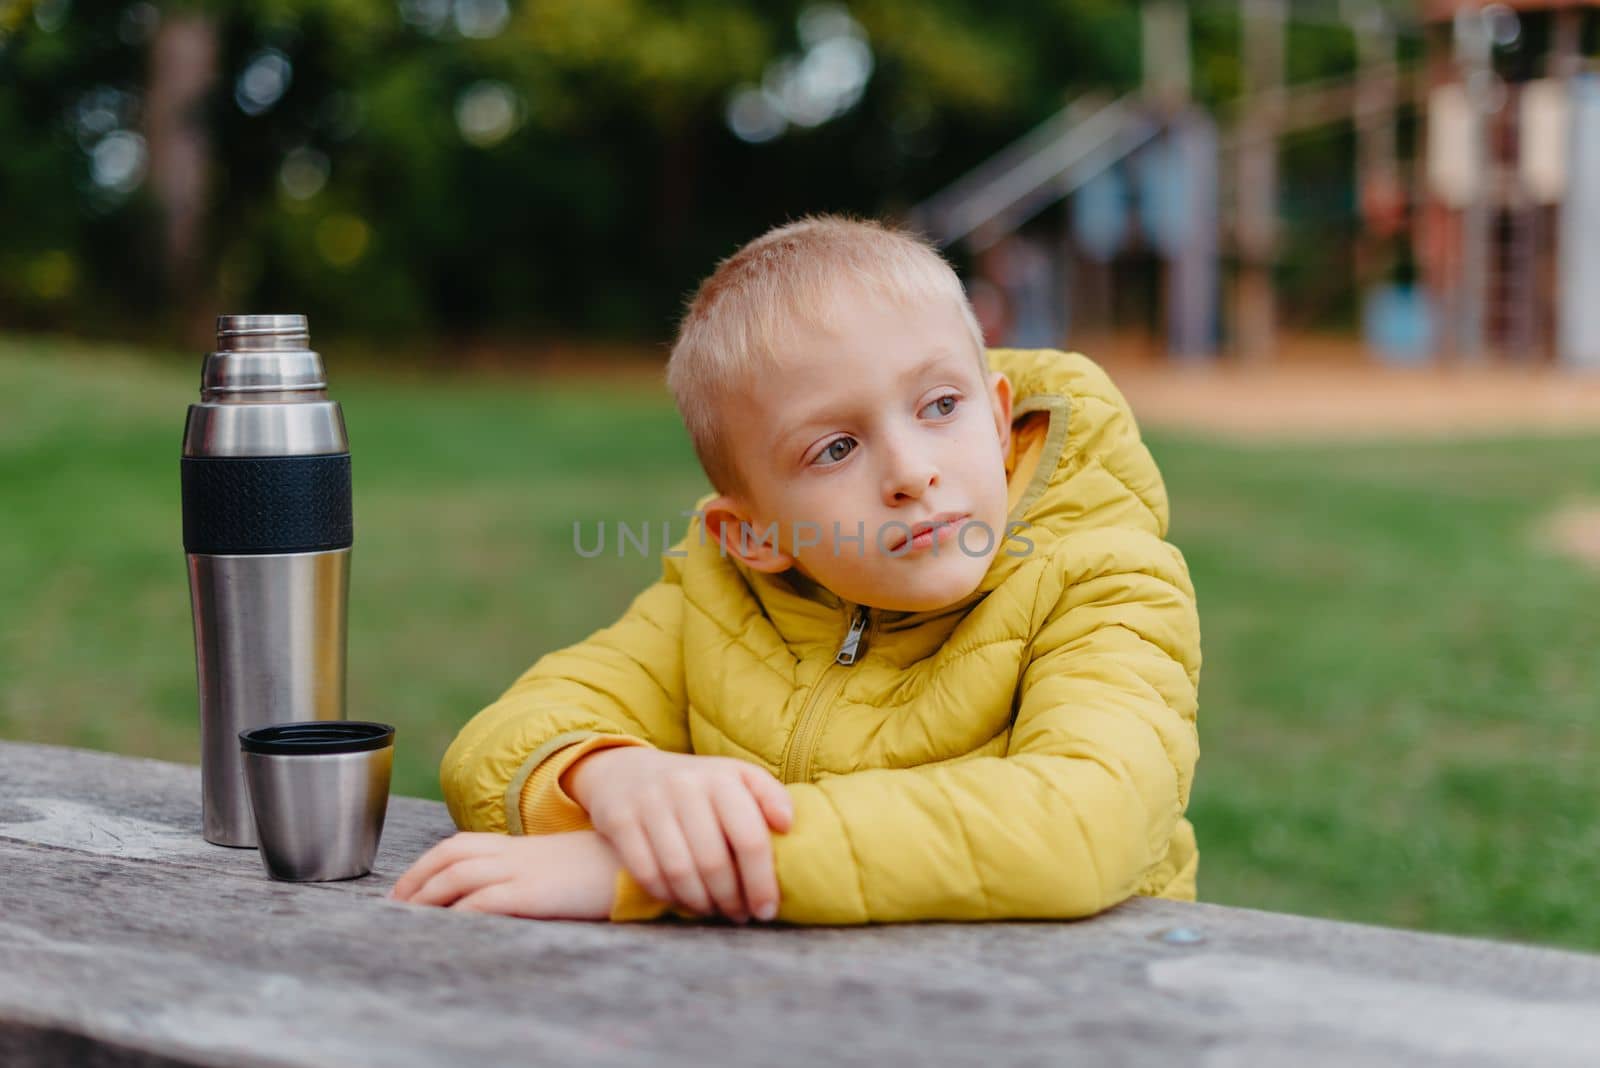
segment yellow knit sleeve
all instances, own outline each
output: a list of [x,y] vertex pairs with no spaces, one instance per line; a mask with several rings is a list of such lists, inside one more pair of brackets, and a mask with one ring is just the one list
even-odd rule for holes
[[523,834],[543,834],[592,829],[592,824],[584,808],[562,788],[561,776],[581,758],[599,749],[632,745],[649,745],[645,740],[626,735],[598,733],[558,749],[546,758],[528,775],[519,797],[519,809]]

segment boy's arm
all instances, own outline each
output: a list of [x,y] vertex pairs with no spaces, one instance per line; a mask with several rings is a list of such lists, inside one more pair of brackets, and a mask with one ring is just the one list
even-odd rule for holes
[[678,558],[663,556],[663,577],[636,596],[621,619],[579,643],[541,656],[499,699],[475,715],[458,734],[443,756],[440,769],[442,793],[452,818],[460,829],[506,833],[540,833],[587,828],[587,816],[560,787],[560,776],[580,755],[611,745],[649,745],[676,752],[689,752],[681,639],[683,598]]
[[1196,721],[1200,648],[1194,590],[1180,552],[1145,530],[1103,528],[1071,537],[1060,546],[1065,563],[1039,592],[1055,605],[1037,635],[1021,683],[1008,754],[917,768],[863,771],[788,787],[795,806],[792,830],[772,836],[781,897],[779,919],[801,924],[846,924],[889,921],[1083,917],[1107,909],[1137,892],[1142,879],[1162,860],[1188,798],[1198,752]]

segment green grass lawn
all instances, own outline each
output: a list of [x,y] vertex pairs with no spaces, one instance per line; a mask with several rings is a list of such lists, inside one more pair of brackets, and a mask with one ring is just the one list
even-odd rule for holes
[[[1151,433],[1173,502],[1172,538],[1186,554],[1199,592],[1205,662],[1201,690],[1202,755],[1190,812],[1201,842],[1200,896],[1204,901],[1600,950],[1600,579],[1537,548],[1528,531],[1553,506],[1600,493],[1600,438],[1497,440],[1470,443],[1241,447]],[[660,570],[653,553],[583,559],[572,551],[572,523],[675,517],[706,488],[670,401],[647,386],[496,380],[437,382],[343,369],[329,353],[333,393],[343,404],[353,445],[356,530],[350,608],[349,716],[398,724],[395,791],[438,798],[437,761],[458,728],[543,652],[608,624]],[[0,339],[0,736],[198,762],[198,731],[192,636],[181,536],[178,461],[185,406],[198,398],[198,357],[164,357],[64,342]]]

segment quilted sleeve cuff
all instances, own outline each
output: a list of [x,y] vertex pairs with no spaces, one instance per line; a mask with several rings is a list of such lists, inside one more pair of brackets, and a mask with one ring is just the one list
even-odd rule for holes
[[599,749],[629,745],[649,745],[642,739],[622,734],[595,734],[557,750],[541,762],[527,777],[519,798],[519,808],[523,834],[544,834],[593,829],[586,810],[562,788],[561,775],[582,757]]

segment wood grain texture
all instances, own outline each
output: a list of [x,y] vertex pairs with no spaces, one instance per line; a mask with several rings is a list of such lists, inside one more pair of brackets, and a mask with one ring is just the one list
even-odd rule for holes
[[[269,880],[255,851],[212,846],[201,839],[198,767],[46,746],[0,742],[0,1065],[307,1065],[584,1064],[615,1065],[1203,1063],[1210,1064],[1600,1064],[1600,956],[1143,898],[1081,923],[924,924],[845,928],[528,921],[397,903],[382,896],[418,853],[455,830],[440,803],[393,797],[374,874],[341,883],[290,884]],[[1185,945],[1161,937],[1176,927],[1199,933]]]

